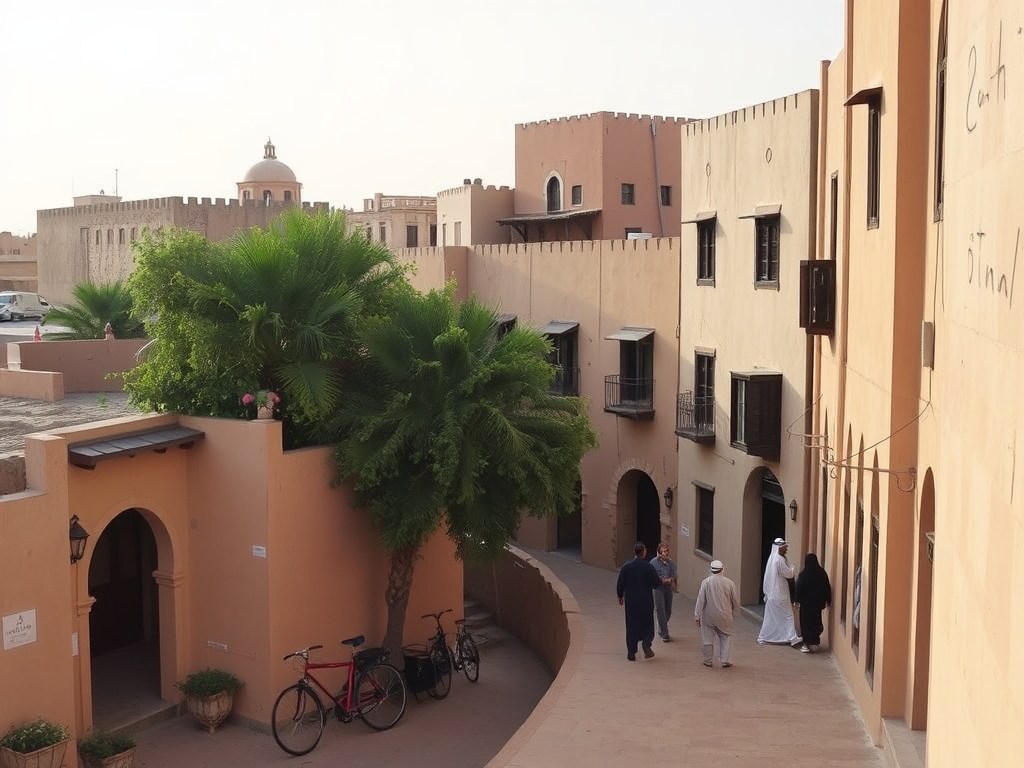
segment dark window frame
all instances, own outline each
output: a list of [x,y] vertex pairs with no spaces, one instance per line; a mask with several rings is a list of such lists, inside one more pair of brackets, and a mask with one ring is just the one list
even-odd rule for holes
[[715,282],[715,257],[717,226],[717,217],[696,222],[697,228],[697,284],[714,286]]
[[631,183],[621,183],[620,188],[620,197],[622,205],[636,205],[635,194],[635,184]]
[[800,261],[800,287],[799,324],[809,335],[829,335],[834,331],[835,313],[836,261],[818,259]]
[[696,531],[695,550],[709,557],[714,557],[714,503],[715,487],[696,481],[692,481],[695,488],[695,525]]
[[380,223],[378,231],[379,231],[379,236],[380,242],[387,242],[387,228],[385,223]]
[[582,185],[573,185],[571,188],[571,205],[576,206],[582,205]]
[[874,95],[867,100],[868,112],[867,161],[867,198],[866,202],[867,210],[867,225],[868,229],[878,228],[880,220],[880,191],[881,171],[880,167],[881,153],[881,95]]
[[556,176],[552,176],[547,182],[545,191],[546,201],[546,212],[551,213],[561,210],[561,184],[560,179]]
[[437,227],[436,223],[431,223],[429,226],[429,245],[433,247],[437,245]]
[[781,241],[781,213],[755,217],[755,288],[771,288],[778,289],[779,283]]
[[418,236],[419,228],[418,224],[406,224],[406,248],[415,248],[419,247],[418,240]]
[[781,413],[782,373],[771,371],[734,372],[731,375],[730,400],[730,444],[735,448],[751,455],[774,460],[778,458],[781,448]]
[[833,172],[830,181],[830,208],[829,241],[829,258],[833,260],[837,259],[838,237],[838,197],[839,191],[838,176],[838,172]]
[[936,105],[935,122],[933,213],[933,221],[939,221],[943,219],[945,161],[944,154],[947,71],[948,55],[947,22],[947,3],[943,2],[940,19],[936,59],[936,90],[935,101]]
[[659,190],[659,197],[661,206],[666,207],[670,207],[672,204],[672,194],[671,196],[672,189],[671,185],[660,185]]

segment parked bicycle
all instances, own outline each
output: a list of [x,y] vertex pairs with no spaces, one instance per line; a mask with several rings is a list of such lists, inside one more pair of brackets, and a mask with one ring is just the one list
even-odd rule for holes
[[427,693],[434,699],[444,699],[450,691],[454,659],[452,653],[447,644],[445,632],[440,619],[442,615],[452,611],[452,609],[446,609],[435,613],[428,613],[421,616],[421,619],[434,618],[437,628],[435,634],[428,639],[426,649],[430,664],[433,669],[433,685],[427,688]]
[[[421,618],[434,618],[438,628],[435,633],[428,641],[428,648],[440,655],[443,651],[447,656],[450,667],[456,671],[463,671],[467,679],[472,682],[476,682],[479,678],[479,651],[473,638],[466,628],[464,619],[459,619],[455,621],[457,629],[452,646],[448,646],[440,617],[446,613],[452,612],[453,608],[433,613],[424,614]],[[447,685],[450,687],[450,678]]]
[[[329,711],[346,724],[357,716],[374,730],[386,730],[398,723],[406,710],[407,692],[402,674],[388,662],[388,651],[384,648],[357,649],[366,639],[360,635],[340,641],[353,648],[351,661],[310,662],[310,653],[324,646],[314,645],[284,656],[285,661],[294,658],[300,660],[302,675],[297,682],[283,689],[274,703],[271,722],[274,739],[285,752],[297,756],[310,753],[320,741]],[[311,670],[347,668],[347,679],[340,691],[333,696]],[[317,689],[321,691],[330,704],[326,706]]]

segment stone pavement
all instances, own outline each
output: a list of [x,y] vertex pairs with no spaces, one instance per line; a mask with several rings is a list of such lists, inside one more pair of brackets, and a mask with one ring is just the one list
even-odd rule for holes
[[288,758],[267,735],[230,722],[212,737],[198,730],[186,715],[140,733],[136,765],[145,768],[296,765],[325,766],[346,762],[395,768],[477,768],[620,767],[624,764],[734,768],[776,766],[783,768],[883,768],[883,754],[870,741],[845,684],[828,653],[802,654],[786,646],[757,646],[758,624],[739,616],[730,669],[702,666],[691,600],[677,597],[672,623],[673,643],[657,642],[655,659],[628,662],[625,658],[623,618],[614,593],[616,574],[550,553],[530,552],[570,588],[579,606],[581,629],[562,673],[545,695],[549,677],[540,662],[516,642],[508,642],[483,656],[480,683],[473,685],[457,677],[448,700],[411,702],[404,720],[390,732],[373,733],[360,723],[329,723],[319,747],[304,758]]
[[104,393],[79,393],[67,394],[63,400],[53,401],[0,397],[0,456],[24,452],[24,436],[28,434],[137,414],[138,410],[128,405],[128,395],[123,392]]

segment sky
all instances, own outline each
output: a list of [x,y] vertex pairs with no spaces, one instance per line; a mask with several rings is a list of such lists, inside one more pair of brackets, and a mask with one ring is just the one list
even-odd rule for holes
[[247,169],[261,159],[268,136],[303,185],[302,199],[362,210],[362,200],[376,193],[430,196],[478,176],[486,184],[514,186],[514,125],[601,110],[692,118],[709,117],[820,85],[820,60],[834,58],[842,48],[844,0],[331,0],[179,0],[163,3],[141,0],[0,0],[0,230],[23,234],[36,231],[36,210],[72,205],[72,196],[116,191],[126,200],[176,196],[233,198]]

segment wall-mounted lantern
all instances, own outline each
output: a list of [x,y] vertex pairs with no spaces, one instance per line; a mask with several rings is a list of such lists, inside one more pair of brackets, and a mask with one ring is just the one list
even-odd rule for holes
[[797,518],[798,505],[795,498],[791,500],[789,505],[790,519],[795,522]]
[[666,509],[671,509],[673,502],[674,494],[671,485],[665,489],[663,496],[664,501]]
[[70,561],[72,565],[83,559],[86,542],[89,536],[88,532],[80,525],[78,515],[73,515],[70,520],[69,529],[70,553]]

